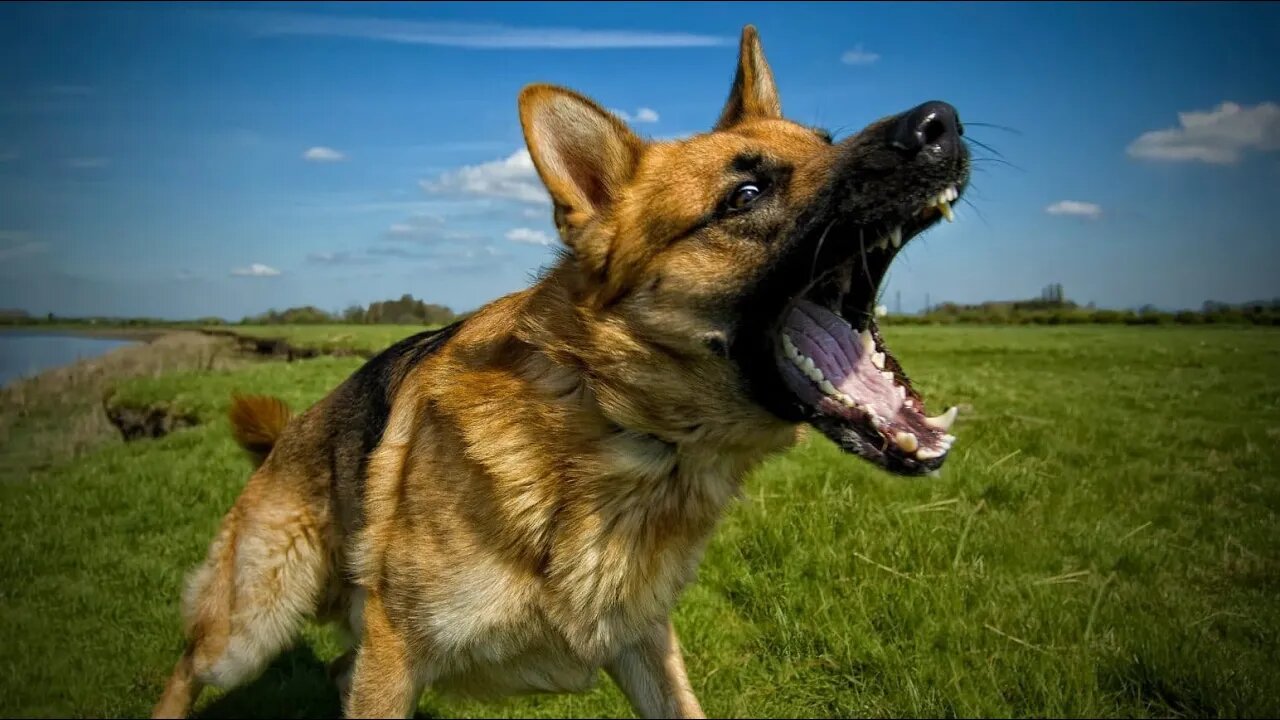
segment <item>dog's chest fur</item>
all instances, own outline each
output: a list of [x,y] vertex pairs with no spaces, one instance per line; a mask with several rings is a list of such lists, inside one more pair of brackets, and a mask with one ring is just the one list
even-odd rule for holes
[[[480,401],[446,422],[432,423],[403,449],[414,447],[403,470],[408,489],[385,553],[390,578],[386,604],[414,625],[406,630],[432,662],[431,683],[441,690],[485,695],[540,691],[577,691],[589,688],[603,665],[656,624],[664,623],[684,586],[691,581],[711,531],[760,451],[726,453],[711,445],[676,446],[645,435],[617,431],[576,448],[547,448],[548,426],[500,414]],[[375,472],[398,440],[387,437],[370,467]],[[466,466],[448,472],[449,458],[467,457]],[[470,413],[487,414],[487,423],[469,423]],[[467,427],[486,438],[468,437]],[[371,517],[370,531],[380,525]]]

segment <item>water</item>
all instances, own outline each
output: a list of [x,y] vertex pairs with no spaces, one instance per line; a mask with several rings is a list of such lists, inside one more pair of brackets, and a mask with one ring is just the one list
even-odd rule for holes
[[0,334],[0,386],[8,384],[20,378],[31,376],[50,368],[71,364],[81,359],[96,357],[116,348],[132,344],[130,340],[36,333],[4,332]]

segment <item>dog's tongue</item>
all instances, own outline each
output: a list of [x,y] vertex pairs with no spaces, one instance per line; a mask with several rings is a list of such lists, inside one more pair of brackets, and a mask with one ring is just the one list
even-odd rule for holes
[[[784,342],[788,359],[783,363],[792,366],[784,375],[791,389],[817,406],[825,397],[834,399],[837,405],[857,405],[884,419],[894,418],[903,405],[906,390],[894,382],[892,374],[877,367],[876,360],[883,368],[884,360],[868,330],[857,334],[844,319],[823,307],[801,299],[795,303],[783,324],[783,333],[795,350],[794,355]],[[820,403],[828,408],[831,403]]]

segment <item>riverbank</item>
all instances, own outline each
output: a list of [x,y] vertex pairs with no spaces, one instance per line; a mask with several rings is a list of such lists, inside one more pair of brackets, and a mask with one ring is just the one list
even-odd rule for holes
[[21,480],[36,472],[76,458],[107,443],[122,442],[119,432],[106,416],[103,399],[115,384],[124,380],[190,370],[232,369],[248,364],[252,360],[237,351],[233,340],[189,331],[170,331],[150,337],[143,331],[131,336],[140,343],[115,349],[101,355],[51,369],[0,388],[0,480]]
[[140,342],[150,342],[166,335],[178,332],[195,332],[173,328],[157,327],[99,327],[67,324],[69,325],[0,325],[0,335],[60,335],[91,338],[130,340]]

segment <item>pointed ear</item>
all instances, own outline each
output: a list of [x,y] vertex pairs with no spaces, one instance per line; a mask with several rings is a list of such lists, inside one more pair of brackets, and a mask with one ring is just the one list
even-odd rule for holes
[[777,119],[782,117],[780,101],[771,70],[765,58],[757,32],[753,25],[746,25],[742,32],[738,68],[729,98],[714,129],[724,130],[748,118],[772,118]]
[[546,84],[534,84],[524,88],[519,97],[519,112],[526,143],[537,172],[554,200],[557,226],[580,227],[591,218],[600,214],[615,201],[624,183],[632,177],[644,143],[620,120],[589,99],[566,89]]

